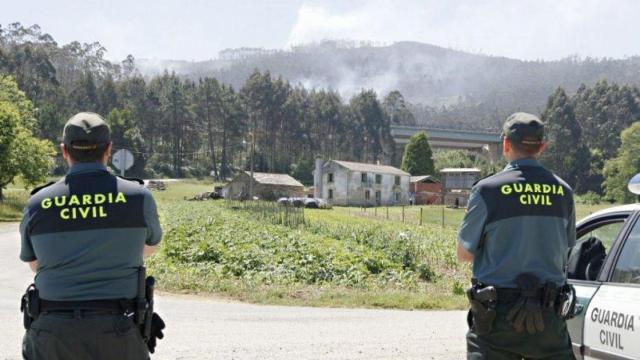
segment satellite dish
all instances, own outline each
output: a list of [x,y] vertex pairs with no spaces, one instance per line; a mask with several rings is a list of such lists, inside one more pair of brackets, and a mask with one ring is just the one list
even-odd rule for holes
[[634,176],[630,181],[628,185],[628,187],[629,191],[633,193],[633,194],[640,195],[640,173]]

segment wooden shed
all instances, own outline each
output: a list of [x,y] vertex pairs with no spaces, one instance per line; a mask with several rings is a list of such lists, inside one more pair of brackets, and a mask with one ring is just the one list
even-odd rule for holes
[[429,175],[425,175],[423,176],[412,176],[410,179],[410,191],[414,205],[440,204],[442,201],[442,186],[440,181],[434,177]]

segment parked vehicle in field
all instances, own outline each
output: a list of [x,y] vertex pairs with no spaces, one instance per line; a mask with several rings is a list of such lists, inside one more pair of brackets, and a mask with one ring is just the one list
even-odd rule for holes
[[329,203],[322,199],[316,198],[308,198],[292,197],[290,198],[284,197],[277,199],[277,203],[282,206],[303,207],[313,209],[330,209],[333,207]]
[[574,353],[578,359],[640,359],[640,204],[632,204],[606,209],[589,216],[577,223],[577,243],[571,252],[569,263],[569,281],[576,289],[577,302],[575,312],[577,316],[567,322],[573,345]]

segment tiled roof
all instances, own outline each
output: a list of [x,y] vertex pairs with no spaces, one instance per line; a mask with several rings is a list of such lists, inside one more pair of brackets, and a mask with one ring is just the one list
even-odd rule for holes
[[411,176],[410,181],[411,183],[418,182],[422,182],[426,180],[429,180],[430,182],[439,183],[441,182],[436,178],[430,175],[425,175],[423,176]]
[[[255,181],[261,184],[278,185],[304,187],[301,183],[289,175],[287,174],[264,173],[258,172],[254,172],[254,177]],[[246,171],[246,175],[250,175],[250,171]]]
[[402,176],[410,176],[410,174],[399,169],[391,166],[385,165],[379,165],[363,163],[344,161],[332,160],[333,162],[350,170],[360,172],[387,174],[397,175]]

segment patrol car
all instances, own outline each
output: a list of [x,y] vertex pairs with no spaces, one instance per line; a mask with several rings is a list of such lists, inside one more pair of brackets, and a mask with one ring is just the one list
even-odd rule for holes
[[[576,290],[577,303],[575,310],[576,317],[567,322],[575,354],[578,359],[640,359],[640,203],[609,208],[582,219],[577,225],[577,245],[572,251],[569,263],[569,282],[573,284]],[[636,194],[640,194],[640,177],[636,175],[628,187]]]

